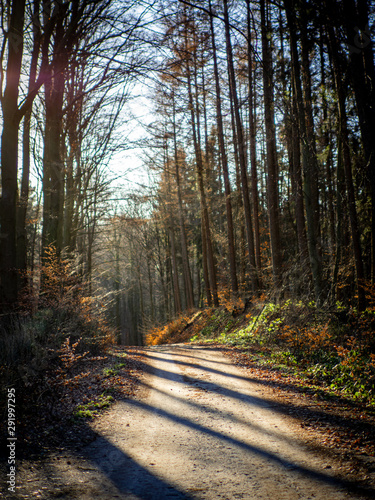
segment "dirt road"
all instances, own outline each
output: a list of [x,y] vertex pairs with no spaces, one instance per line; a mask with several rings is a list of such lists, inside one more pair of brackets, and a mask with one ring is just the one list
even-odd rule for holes
[[[177,499],[259,499],[276,500],[317,499],[332,500],[371,497],[351,491],[349,482],[340,479],[340,462],[315,452],[304,443],[301,427],[272,399],[270,390],[250,380],[251,374],[236,366],[217,348],[185,345],[146,348],[145,371],[141,390],[136,398],[117,403],[94,424],[99,437],[83,450],[83,455],[57,455],[45,463],[43,471],[37,468],[28,470],[29,489],[22,492],[22,498],[51,498],[110,499],[114,498],[152,500]],[[43,475],[49,479],[43,483]]]

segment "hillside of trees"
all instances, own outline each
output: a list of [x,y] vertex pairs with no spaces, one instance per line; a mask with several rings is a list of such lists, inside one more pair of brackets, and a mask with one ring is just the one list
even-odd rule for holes
[[[259,296],[274,301],[301,300],[319,307],[362,311],[374,308],[375,188],[375,76],[373,47],[375,7],[369,0],[289,0],[197,1],[34,0],[2,1],[1,70],[1,131],[0,280],[1,336],[7,338],[29,318],[45,318],[63,303],[78,306],[80,315],[99,314],[98,323],[114,328],[119,342],[140,346],[149,328],[166,323],[185,311],[230,304],[233,309],[245,307],[246,301]],[[115,154],[136,146],[148,171],[148,184],[125,190],[108,167]],[[140,91],[148,104],[148,120],[131,115],[128,105]],[[142,129],[135,145],[123,130]],[[121,173],[133,169],[133,165],[121,165]]]

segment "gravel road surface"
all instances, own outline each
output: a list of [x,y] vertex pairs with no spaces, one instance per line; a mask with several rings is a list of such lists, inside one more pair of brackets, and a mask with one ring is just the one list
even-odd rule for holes
[[28,470],[28,477],[34,491],[21,498],[53,498],[108,499],[117,498],[133,500],[196,499],[306,500],[311,499],[334,500],[370,497],[350,490],[350,483],[342,478],[341,462],[311,449],[304,441],[301,427],[272,397],[272,390],[251,380],[251,373],[235,365],[221,352],[220,348],[180,344],[145,348],[145,373],[140,390],[136,398],[118,402],[97,420],[94,427],[99,437],[78,455],[57,455],[43,466],[48,482],[42,485],[40,469]]

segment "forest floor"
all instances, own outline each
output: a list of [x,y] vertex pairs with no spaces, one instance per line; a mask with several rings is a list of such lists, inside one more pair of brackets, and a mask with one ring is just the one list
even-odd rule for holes
[[[157,499],[171,498],[192,499],[325,499],[375,498],[375,415],[365,407],[337,398],[325,399],[294,377],[274,368],[257,365],[243,349],[217,345],[179,344],[144,348],[116,348],[106,357],[86,368],[91,376],[84,378],[69,401],[80,409],[76,417],[61,420],[37,413],[21,428],[17,444],[16,493],[12,494],[4,488],[4,498],[35,498],[92,499],[96,498]],[[110,406],[87,403],[88,392],[92,401],[102,401],[103,389],[114,396]],[[1,477],[6,477],[5,460],[1,464]]]

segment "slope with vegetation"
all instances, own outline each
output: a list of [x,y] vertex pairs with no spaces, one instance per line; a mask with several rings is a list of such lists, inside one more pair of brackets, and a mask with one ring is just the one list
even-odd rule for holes
[[146,337],[148,344],[153,345],[185,341],[217,344],[236,347],[261,366],[276,366],[285,371],[299,374],[302,378],[317,384],[329,394],[339,394],[375,408],[375,312],[369,309],[361,313],[341,308],[321,310],[313,303],[306,304],[301,301],[286,300],[277,304],[259,299],[244,307],[235,309],[223,307],[215,309],[206,309],[191,316],[182,316],[164,327],[151,330]]

